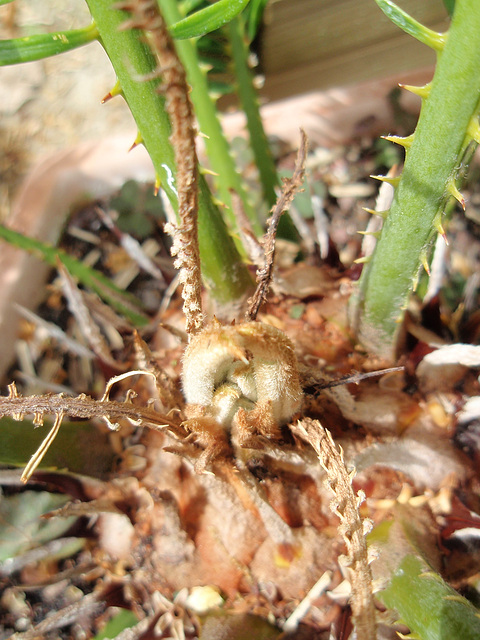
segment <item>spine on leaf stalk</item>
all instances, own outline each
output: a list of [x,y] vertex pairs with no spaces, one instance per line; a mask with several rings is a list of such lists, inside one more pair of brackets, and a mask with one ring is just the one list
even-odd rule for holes
[[390,359],[394,358],[396,340],[405,308],[425,257],[438,233],[445,235],[442,224],[442,218],[446,203],[453,196],[464,206],[464,201],[456,186],[457,175],[468,146],[479,141],[478,115],[480,103],[480,5],[477,0],[457,0],[450,28],[446,34],[438,34],[422,26],[388,0],[375,0],[381,9],[400,27],[438,52],[438,59],[434,77],[430,85],[417,92],[422,96],[422,108],[415,134],[407,138],[393,140],[405,147],[406,157],[403,172],[395,185],[395,195],[371,259],[364,267],[357,291],[350,307],[351,322],[358,338],[368,350]]

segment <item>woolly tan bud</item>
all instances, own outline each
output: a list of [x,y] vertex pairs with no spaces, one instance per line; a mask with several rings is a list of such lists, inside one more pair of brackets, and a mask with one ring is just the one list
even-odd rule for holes
[[302,390],[299,381],[296,359],[292,343],[284,333],[272,326],[257,322],[249,322],[237,325],[224,326],[215,320],[193,338],[185,351],[182,376],[184,392],[191,416],[200,415],[211,417],[228,431],[233,426],[270,436],[277,432],[279,426],[286,423],[299,408],[302,397]]

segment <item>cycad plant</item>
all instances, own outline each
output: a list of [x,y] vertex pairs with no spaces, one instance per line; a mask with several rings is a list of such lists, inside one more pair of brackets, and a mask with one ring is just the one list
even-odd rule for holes
[[[332,545],[332,536],[304,523],[317,523],[322,499],[319,478],[325,478],[335,495],[334,508],[346,548],[345,573],[350,572],[351,594],[349,600],[358,639],[375,637],[377,625],[365,536],[368,526],[359,513],[362,495],[355,495],[342,454],[319,423],[316,403],[304,401],[304,388],[318,381],[318,373],[299,370],[293,342],[277,326],[256,320],[273,278],[276,234],[296,241],[297,235],[285,211],[302,184],[307,144],[303,135],[294,173],[281,187],[261,123],[248,62],[248,46],[265,4],[264,0],[220,0],[213,4],[187,0],[87,0],[94,24],[76,31],[2,42],[0,59],[5,65],[37,59],[98,39],[112,62],[118,81],[109,96],[123,95],[139,128],[136,143],[146,146],[157,176],[156,189],[164,192],[176,217],[167,227],[182,285],[186,328],[180,380],[165,374],[139,333],[131,332],[136,354],[129,369],[111,378],[102,397],[51,395],[22,397],[13,382],[0,403],[0,415],[20,419],[33,414],[35,426],[42,425],[45,414],[55,416],[50,431],[25,469],[23,479],[28,480],[44,459],[65,418],[102,419],[112,429],[127,425],[128,432],[148,426],[142,440],[145,467],[129,476],[111,477],[101,485],[84,481],[87,505],[63,507],[62,516],[110,513],[128,517],[129,553],[112,558],[91,600],[102,614],[110,601],[113,567],[123,572],[121,603],[136,614],[137,637],[147,637],[149,628],[161,623],[174,638],[175,610],[191,637],[207,638],[212,619],[198,620],[194,604],[179,599],[178,590],[212,583],[223,590],[232,604],[242,593],[256,599],[249,612],[282,600],[282,591],[292,600],[313,586],[310,602],[330,583],[332,563],[319,558],[323,549]],[[416,133],[396,141],[408,150],[403,174],[390,180],[397,190],[390,210],[378,212],[385,220],[373,255],[367,263],[351,304],[352,325],[364,348],[393,360],[401,316],[421,265],[428,265],[428,254],[436,233],[444,234],[441,215],[450,195],[462,202],[455,180],[479,135],[477,118],[480,94],[480,9],[473,0],[457,0],[449,32],[438,35],[421,26],[388,0],[376,1],[395,23],[438,51],[438,66],[431,85],[417,90],[425,101]],[[247,123],[264,200],[271,213],[261,245],[254,237],[262,234],[265,221],[257,214],[234,164],[218,120],[207,65],[214,71],[213,47],[226,47]],[[42,256],[59,270],[70,291],[77,289],[70,275],[94,289],[140,330],[149,321],[139,308],[99,274],[61,252],[1,227],[0,233],[6,240]],[[409,614],[415,604],[407,594],[427,565],[420,551],[409,547],[383,577],[384,603],[395,608],[418,637],[433,638],[429,625]],[[469,603],[454,594],[433,570],[422,584],[433,609],[445,611],[440,624],[447,637],[478,637],[478,618]],[[222,620],[228,637],[279,637],[280,630],[257,618],[239,630]],[[204,135],[215,197],[198,162],[195,148],[196,125]],[[245,225],[256,248],[256,284],[238,236]],[[283,636],[299,626],[294,617],[287,619],[280,604],[275,621],[283,624]],[[215,308],[215,317],[206,318],[201,280]],[[124,401],[112,400],[111,395],[127,381],[133,381]],[[372,538],[389,550],[389,531],[375,531]],[[270,597],[260,590],[273,582],[280,592]],[[134,385],[146,404],[133,403]],[[135,376],[148,377],[154,384],[142,386]],[[404,572],[407,585],[396,579],[398,570]],[[82,295],[71,294],[81,307]]]

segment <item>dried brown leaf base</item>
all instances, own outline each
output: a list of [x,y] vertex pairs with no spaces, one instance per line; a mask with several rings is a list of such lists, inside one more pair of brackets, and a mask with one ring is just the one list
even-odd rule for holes
[[[355,385],[320,390],[332,370],[337,378],[353,370],[366,371],[377,365],[353,348],[344,324],[345,298],[339,293],[343,282],[329,277],[327,297],[302,300],[277,296],[266,305],[260,322],[226,326],[214,321],[190,340],[183,375],[186,386],[196,371],[222,370],[223,384],[204,375],[205,385],[186,390],[187,406],[179,389],[181,346],[152,352],[138,336],[134,339],[135,357],[123,357],[133,373],[137,368],[148,375],[115,377],[101,400],[53,395],[40,398],[19,398],[13,386],[4,402],[5,411],[20,418],[22,413],[44,414],[74,415],[123,424],[111,437],[119,458],[110,482],[80,480],[82,504],[64,508],[61,514],[94,518],[94,542],[79,555],[78,567],[89,566],[87,582],[73,573],[68,580],[86,592],[95,585],[96,603],[87,625],[90,629],[100,628],[111,614],[106,605],[120,604],[134,610],[139,618],[138,637],[146,640],[154,627],[166,637],[198,637],[201,625],[188,600],[196,587],[210,585],[223,595],[222,611],[260,615],[297,637],[300,622],[309,637],[327,638],[333,621],[339,629],[351,593],[338,591],[344,577],[355,587],[351,607],[359,638],[371,638],[376,617],[368,584],[369,568],[359,513],[377,523],[392,516],[397,501],[427,514],[439,534],[442,522],[450,522],[448,513],[456,487],[471,495],[475,479],[469,463],[450,442],[453,418],[445,413],[447,395],[452,406],[460,397],[458,390],[444,388],[441,399],[422,378],[426,393],[406,394],[403,373],[396,372]],[[273,397],[266,365],[273,349],[272,361],[278,364],[280,345],[287,360],[270,371],[286,392]],[[52,482],[55,475],[36,472],[31,479],[36,483]],[[326,426],[345,451],[344,458],[320,425]],[[56,484],[72,494],[71,482],[57,475]],[[71,632],[65,611],[55,623]],[[449,570],[461,584],[464,571],[452,565]],[[366,492],[367,502],[359,506],[358,489]],[[468,372],[464,370],[464,389],[473,384]],[[351,465],[360,469],[352,488]],[[303,304],[302,318],[294,317],[297,304]],[[325,271],[318,270],[318,280],[326,281]],[[28,584],[29,574],[25,572],[18,577]],[[56,632],[50,629],[44,636],[51,639]],[[151,343],[160,342],[164,329]]]
[[[432,530],[446,544],[458,513],[465,517],[454,495],[468,496],[470,510],[478,510],[478,484],[471,461],[453,444],[455,409],[468,393],[478,395],[478,381],[465,366],[454,382],[442,379],[442,394],[435,389],[439,376],[426,371],[417,380],[412,362],[408,363],[410,389],[405,392],[406,377],[399,371],[346,386],[328,388],[329,383],[354,371],[367,372],[384,367],[355,348],[345,327],[345,307],[351,282],[327,267],[319,268],[313,262],[277,270],[273,296],[262,307],[257,321],[223,325],[214,320],[191,335],[181,371],[183,347],[163,329],[130,339],[127,328],[118,326],[123,338],[115,353],[125,373],[113,378],[104,396],[68,398],[59,394],[21,398],[13,385],[3,401],[4,413],[18,417],[30,412],[38,425],[46,412],[56,417],[42,448],[46,448],[60,428],[62,417],[78,416],[111,426],[118,421],[121,430],[109,434],[118,459],[109,482],[36,471],[31,487],[55,487],[82,501],[63,508],[60,515],[82,517],[76,533],[90,538],[75,561],[56,560],[49,570],[49,581],[66,580],[82,593],[95,592],[81,624],[81,607],[73,608],[58,596],[55,606],[60,612],[46,627],[46,612],[30,604],[41,626],[26,632],[28,638],[89,637],[103,627],[116,604],[133,610],[140,621],[127,638],[212,638],[240,622],[246,630],[251,613],[276,623],[270,637],[309,638],[346,638],[354,620],[358,638],[374,638],[376,612],[371,595],[363,522],[393,518],[397,501],[428,515]],[[38,589],[41,562],[0,577],[10,599],[14,582]],[[200,620],[194,599],[197,587],[207,588],[216,614]],[[114,349],[93,337],[91,347],[106,368]],[[183,321],[176,298],[161,319],[178,329]],[[442,559],[459,586],[466,583],[466,568]],[[220,611],[236,614],[230,627],[224,621],[210,632]],[[0,604],[14,621],[13,604],[6,598]],[[101,376],[91,379],[87,388],[102,388]],[[270,284],[259,281],[261,300]],[[38,600],[48,601],[43,590]],[[352,479],[352,466],[360,472]],[[367,500],[360,505],[361,490]]]
[[[131,362],[132,372],[114,377],[101,400],[53,395],[23,399],[12,385],[3,403],[3,412],[20,418],[30,411],[39,425],[43,414],[54,414],[57,419],[44,445],[48,445],[66,415],[122,423],[122,428],[111,436],[120,457],[116,476],[104,484],[83,482],[83,504],[64,508],[60,515],[95,516],[96,542],[89,555],[99,572],[95,579],[100,601],[114,588],[121,593],[121,601],[152,622],[167,615],[165,602],[156,602],[159,592],[173,606],[174,593],[201,585],[214,585],[227,600],[226,608],[274,618],[280,627],[325,572],[332,574],[331,588],[341,580],[336,558],[345,550],[336,535],[337,520],[330,510],[331,495],[323,484],[324,475],[307,438],[295,439],[286,424],[301,411],[302,392],[293,345],[282,330],[292,330],[288,311],[294,300],[284,300],[277,306],[277,320],[266,314],[260,322],[224,326],[214,321],[191,340],[184,360],[183,383],[187,406],[178,393],[178,379],[166,373],[180,349],[168,350],[155,359],[138,335],[135,339],[136,363]],[[329,628],[331,620],[340,615],[340,606],[321,593],[297,621],[307,622],[313,634]],[[348,336],[339,330],[336,359],[343,359]],[[302,359],[304,364],[313,351],[306,331]],[[198,629],[187,608],[183,620],[187,628]],[[316,406],[312,398],[306,402],[303,414]],[[33,474],[33,481],[40,482],[41,474]],[[29,470],[41,459],[36,455]],[[222,384],[215,378],[222,372]],[[157,399],[150,407],[147,399]]]

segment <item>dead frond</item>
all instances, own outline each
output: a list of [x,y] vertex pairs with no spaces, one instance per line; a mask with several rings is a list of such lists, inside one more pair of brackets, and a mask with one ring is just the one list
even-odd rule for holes
[[365,536],[370,523],[361,519],[359,508],[364,496],[356,495],[352,487],[352,473],[347,470],[341,449],[337,448],[330,433],[324,429],[318,421],[305,418],[291,429],[311,445],[317,454],[321,465],[327,474],[327,481],[335,496],[332,505],[332,510],[340,519],[339,529],[347,548],[347,564],[351,570],[350,580],[352,588],[351,605],[357,640],[371,640],[376,638],[376,619],[372,588],[372,576],[369,564]]
[[112,378],[107,385],[104,395],[101,400],[96,400],[84,394],[74,398],[59,394],[52,394],[28,396],[24,397],[18,393],[15,383],[8,385],[9,396],[0,396],[0,417],[9,416],[16,420],[23,420],[26,415],[33,415],[33,421],[36,426],[42,426],[45,416],[54,415],[54,423],[49,433],[31,459],[22,476],[22,481],[26,483],[40,463],[56,436],[63,420],[66,416],[84,419],[98,418],[103,420],[111,430],[115,430],[119,428],[118,420],[124,420],[135,426],[146,426],[159,430],[170,429],[175,434],[179,434],[179,425],[163,415],[147,407],[132,405],[132,399],[136,394],[130,390],[124,402],[113,401],[109,399],[110,388],[117,382],[127,377],[135,375],[153,375],[142,371],[132,371]]
[[132,13],[132,18],[125,24],[125,28],[142,28],[147,36],[147,41],[158,62],[158,74],[163,78],[161,89],[165,94],[167,111],[172,125],[171,141],[177,170],[176,181],[180,226],[166,225],[166,229],[173,237],[172,255],[176,257],[175,266],[179,269],[183,286],[184,311],[186,319],[186,330],[189,335],[198,332],[203,325],[203,319],[201,299],[201,277],[197,222],[198,206],[198,176],[194,118],[185,71],[177,55],[174,44],[162,15],[155,0],[133,0],[120,4]]
[[308,142],[305,132],[301,129],[301,143],[298,151],[292,178],[288,179],[284,179],[281,193],[273,209],[269,222],[268,229],[263,240],[264,258],[264,263],[263,267],[257,270],[257,287],[255,293],[249,301],[249,307],[245,316],[246,321],[255,321],[259,310],[267,295],[271,283],[274,263],[276,233],[281,216],[287,209],[302,184],[304,178],[307,147]]

